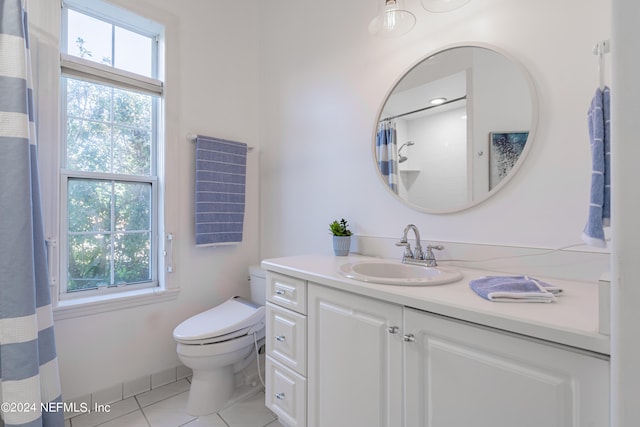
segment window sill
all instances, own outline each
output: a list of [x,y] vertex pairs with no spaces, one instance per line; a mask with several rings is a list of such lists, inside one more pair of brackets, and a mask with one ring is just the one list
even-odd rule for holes
[[59,301],[57,306],[53,308],[53,321],[91,315],[145,305],[170,301],[176,299],[180,291],[180,288],[160,290],[156,288],[149,288],[133,291],[68,300]]

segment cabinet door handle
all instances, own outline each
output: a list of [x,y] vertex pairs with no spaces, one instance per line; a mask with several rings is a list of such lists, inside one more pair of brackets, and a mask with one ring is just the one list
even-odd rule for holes
[[276,291],[275,289],[275,294],[280,296],[285,294],[286,292],[285,290],[281,289],[277,289]]
[[275,393],[275,398],[279,400],[284,400],[285,398],[285,393],[281,392],[279,393]]
[[400,328],[397,326],[389,326],[387,329],[387,331],[391,334],[395,334],[399,333]]
[[406,342],[415,342],[415,338],[414,334],[409,333],[411,334],[406,334],[403,336],[403,340]]
[[286,340],[286,336],[282,335],[276,335],[275,337],[276,341],[283,342],[287,341]]

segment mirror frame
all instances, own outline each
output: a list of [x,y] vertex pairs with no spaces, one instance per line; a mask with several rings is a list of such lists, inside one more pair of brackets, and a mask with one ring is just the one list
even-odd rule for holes
[[[537,94],[532,76],[522,63],[510,54],[501,49],[489,44],[474,42],[463,42],[444,46],[427,54],[415,62],[395,80],[392,86],[386,93],[377,111],[373,128],[372,145],[372,150],[374,165],[379,180],[390,194],[407,206],[420,212],[432,214],[448,214],[467,210],[480,204],[491,198],[510,182],[517,173],[526,159],[531,149],[532,143],[535,139],[537,131],[539,111]],[[433,209],[415,204],[402,198],[390,189],[379,169],[377,160],[376,141],[378,126],[383,110],[390,96],[404,77],[426,60],[442,52],[463,47],[487,49],[504,57],[512,63],[521,73],[528,86],[531,98],[531,125],[526,143],[522,153],[508,175],[482,197],[465,204],[449,209]]]

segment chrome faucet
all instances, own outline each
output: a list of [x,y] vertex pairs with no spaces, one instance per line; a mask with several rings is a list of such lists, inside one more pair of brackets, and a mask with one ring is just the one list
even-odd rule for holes
[[[426,252],[422,251],[420,235],[417,227],[413,224],[410,224],[405,227],[401,240],[395,244],[397,246],[401,246],[405,248],[402,258],[402,263],[419,264],[424,264],[429,267],[437,267],[437,262],[433,250],[441,250],[445,248],[441,245],[428,245]],[[410,230],[413,230],[416,240],[415,249],[412,251],[407,235]]]
[[[402,237],[400,241],[396,243],[397,246],[401,246],[405,247],[402,260],[403,263],[410,259],[415,260],[421,260],[424,258],[424,254],[422,250],[420,239],[420,235],[417,227],[413,224],[408,224],[404,229]],[[412,252],[410,244],[407,239],[408,237],[408,233],[411,229],[414,233],[416,241],[415,250]]]

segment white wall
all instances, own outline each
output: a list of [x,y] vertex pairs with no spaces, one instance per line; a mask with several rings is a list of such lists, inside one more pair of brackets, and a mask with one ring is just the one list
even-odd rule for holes
[[[179,322],[236,294],[248,296],[247,266],[259,262],[258,212],[259,208],[258,185],[259,127],[258,86],[258,12],[253,1],[233,2],[194,0],[187,3],[168,0],[112,0],[116,3],[167,25],[167,69],[166,73],[167,125],[166,181],[167,203],[165,214],[167,231],[175,234],[174,253],[175,273],[168,276],[171,283],[181,288],[179,298],[174,301],[126,309],[112,312],[56,321],[56,339],[64,399],[74,398],[179,365],[171,332]],[[245,142],[257,148],[248,155],[248,179],[244,242],[240,245],[212,248],[194,248],[194,144],[186,139],[188,133],[198,133]],[[47,117],[46,105],[56,104],[57,71],[55,60],[57,51],[59,2],[40,0],[30,3],[31,21],[41,62],[54,58],[54,63],[39,74],[42,123],[51,127],[56,120]],[[47,139],[40,137],[41,150],[46,151]]]
[[610,427],[624,427],[640,425],[640,408],[634,402],[640,393],[640,343],[638,339],[640,288],[637,281],[640,274],[640,229],[638,225],[640,216],[640,192],[637,184],[640,180],[640,171],[637,160],[640,155],[640,146],[637,142],[637,123],[640,112],[639,95],[640,56],[636,42],[640,36],[638,21],[640,14],[640,3],[626,0],[613,0],[613,30],[611,49],[614,68],[612,83],[612,160],[612,312],[611,403],[612,415]]
[[[418,224],[424,240],[451,241],[551,248],[578,243],[586,219],[590,178],[590,153],[585,113],[597,85],[596,59],[591,50],[596,42],[611,37],[610,1],[494,0],[472,1],[458,11],[433,15],[420,8],[418,1],[407,2],[419,20],[413,31],[400,39],[374,39],[367,32],[367,24],[377,11],[375,0],[337,1],[286,0],[262,5],[262,52],[266,106],[263,117],[263,149],[261,155],[261,187],[262,201],[261,232],[262,256],[267,257],[313,252],[330,253],[331,247],[326,225],[335,218],[347,218],[357,234],[398,238],[407,222]],[[423,214],[402,205],[380,183],[373,160],[372,139],[379,107],[396,79],[415,62],[443,47],[472,41],[493,46],[519,60],[531,72],[539,99],[540,113],[537,133],[526,163],[514,178],[499,194],[468,211],[446,215]]]

